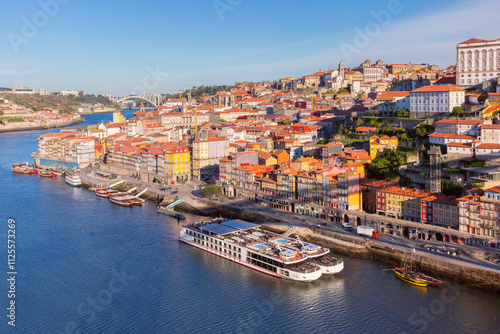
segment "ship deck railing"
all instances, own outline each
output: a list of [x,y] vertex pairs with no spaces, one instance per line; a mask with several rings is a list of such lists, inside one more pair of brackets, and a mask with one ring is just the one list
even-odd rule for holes
[[319,270],[321,270],[318,266],[314,264],[309,262],[306,262],[299,265],[296,265],[288,266],[284,269],[290,269],[288,270],[296,271],[302,273],[310,273],[315,272]]

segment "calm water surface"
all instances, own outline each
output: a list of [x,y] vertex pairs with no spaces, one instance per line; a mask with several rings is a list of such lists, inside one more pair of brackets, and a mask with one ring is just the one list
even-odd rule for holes
[[[500,297],[450,283],[443,288],[424,289],[408,285],[398,280],[389,272],[382,272],[383,265],[369,260],[345,259],[345,270],[334,277],[325,277],[308,284],[282,280],[267,276],[177,242],[180,226],[175,219],[156,213],[154,204],[148,202],[141,208],[128,209],[112,205],[107,199],[98,198],[87,190],[68,187],[61,178],[52,179],[12,174],[11,163],[31,160],[30,155],[36,148],[36,137],[51,130],[18,133],[0,134],[0,216],[3,226],[0,230],[1,275],[7,278],[7,221],[9,217],[16,220],[17,272],[17,320],[15,329],[7,325],[8,285],[4,278],[0,289],[1,333],[272,333],[499,333]],[[99,114],[85,117],[92,122],[109,121],[112,114]],[[125,111],[129,119],[134,111]],[[188,215],[188,222],[197,218]]]

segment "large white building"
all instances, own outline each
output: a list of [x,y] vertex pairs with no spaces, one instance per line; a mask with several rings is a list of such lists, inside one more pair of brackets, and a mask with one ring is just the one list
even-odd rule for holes
[[374,66],[367,66],[362,68],[362,71],[364,75],[364,81],[367,82],[374,82],[379,81],[382,79],[384,71],[382,67]]
[[487,40],[473,38],[457,44],[457,84],[460,86],[469,86],[478,84],[491,79],[500,77],[500,39],[494,40]]
[[410,113],[411,117],[422,117],[438,113],[449,113],[457,106],[463,107],[465,100],[465,91],[456,87],[448,85],[440,85],[436,86],[423,86],[410,92]]
[[486,121],[480,120],[460,120],[448,119],[444,119],[434,123],[436,133],[451,134],[467,135],[472,136],[479,136],[481,133],[481,128]]

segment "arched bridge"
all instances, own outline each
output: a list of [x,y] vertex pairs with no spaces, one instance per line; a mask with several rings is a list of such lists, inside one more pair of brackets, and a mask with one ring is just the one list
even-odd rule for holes
[[158,105],[150,99],[149,98],[136,95],[132,95],[120,99],[114,102],[118,103],[129,100],[135,99],[144,100],[150,103],[155,107],[158,107]]

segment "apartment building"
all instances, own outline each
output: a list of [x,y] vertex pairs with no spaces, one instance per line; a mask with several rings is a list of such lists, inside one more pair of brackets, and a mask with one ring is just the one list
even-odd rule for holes
[[461,86],[470,86],[480,84],[483,82],[500,76],[500,39],[490,40],[472,38],[457,44],[457,70],[457,84]]
[[439,85],[437,86],[423,86],[410,92],[410,116],[415,117],[424,117],[439,113],[451,113],[454,107],[458,106],[463,107],[465,100],[465,91],[459,88],[449,85]]

